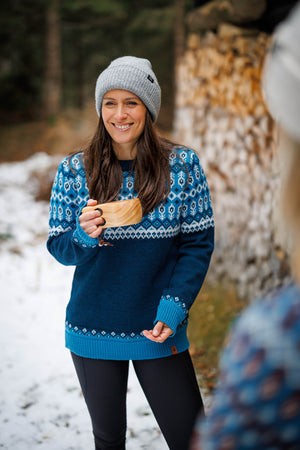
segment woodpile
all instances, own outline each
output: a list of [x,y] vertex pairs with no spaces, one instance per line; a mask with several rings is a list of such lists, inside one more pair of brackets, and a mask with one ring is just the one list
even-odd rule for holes
[[267,35],[263,33],[252,35],[250,30],[248,36],[239,34],[246,31],[230,25],[222,24],[217,35],[209,31],[202,39],[199,35],[192,34],[189,38],[188,48],[177,71],[177,81],[180,86],[177,96],[177,105],[201,106],[208,101],[210,106],[221,107],[234,114],[243,115],[253,115],[260,118],[266,114],[266,110],[262,97],[260,86],[262,64],[269,39]]
[[268,48],[270,39],[266,34],[247,31],[228,25],[222,25],[217,33],[207,32],[203,37],[193,34],[189,37],[187,49],[177,68],[177,83],[176,110],[174,124],[174,139],[196,150],[208,178],[214,210],[216,225],[216,244],[209,275],[210,279],[215,281],[226,280],[237,284],[240,295],[252,298],[286,281],[290,274],[287,257],[278,240],[273,216],[276,208],[279,179],[278,179],[274,149],[274,126],[263,100],[261,89],[261,77],[264,58]]

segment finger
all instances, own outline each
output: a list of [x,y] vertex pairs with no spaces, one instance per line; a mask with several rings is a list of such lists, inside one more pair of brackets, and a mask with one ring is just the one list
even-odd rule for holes
[[[87,214],[88,213],[83,210],[87,207],[93,207],[97,205],[97,201],[93,199],[89,199],[87,202],[87,204],[85,208],[82,208],[82,210],[80,216],[85,215],[83,214]],[[91,212],[98,211],[97,208],[96,210],[92,210]]]
[[91,238],[96,238],[100,236],[103,230],[103,228],[101,227],[97,227],[95,231],[91,232],[90,234],[88,233]]
[[100,226],[105,224],[105,219],[102,217],[97,217],[97,218],[93,220],[94,224],[98,226]]
[[84,232],[91,236],[92,233],[96,233],[98,236],[102,231],[102,226],[105,222],[103,218],[102,217],[98,217],[91,219],[88,218],[90,217],[86,215],[90,213],[85,213],[85,214],[79,217],[79,223]]
[[168,336],[161,335],[157,336],[159,337],[153,336],[153,330],[147,331],[149,330],[143,330],[143,333],[146,338],[154,342],[161,343],[163,343],[166,339]]
[[97,203],[97,201],[93,199],[89,199],[87,203],[87,206],[95,206]]
[[164,323],[160,321],[159,320],[153,329],[153,335],[154,337],[158,337],[161,333],[163,329],[164,325]]
[[164,340],[171,336],[173,334],[173,330],[167,326],[165,326],[164,331],[163,329],[162,335],[164,339]]
[[[82,213],[79,217],[79,221],[81,225],[83,223],[86,222],[91,221],[95,219],[100,218],[101,216],[100,212],[98,210],[95,210],[91,211]],[[103,220],[100,222],[103,223]]]
[[150,340],[155,342],[156,341],[157,343],[157,338],[155,338],[152,334],[152,329],[151,331],[145,330],[143,330],[143,333],[146,338]]

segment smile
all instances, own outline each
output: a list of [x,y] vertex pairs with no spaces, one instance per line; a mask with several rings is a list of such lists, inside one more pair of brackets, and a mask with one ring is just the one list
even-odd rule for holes
[[113,124],[115,128],[116,128],[121,131],[125,131],[129,129],[132,125],[132,124],[121,125]]

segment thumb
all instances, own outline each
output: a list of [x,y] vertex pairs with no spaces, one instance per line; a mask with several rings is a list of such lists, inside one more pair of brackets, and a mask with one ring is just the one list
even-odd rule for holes
[[159,321],[155,326],[153,330],[153,336],[158,337],[160,334],[162,330],[164,325],[163,322]]
[[87,203],[88,206],[95,206],[97,203],[97,201],[93,199],[89,199]]

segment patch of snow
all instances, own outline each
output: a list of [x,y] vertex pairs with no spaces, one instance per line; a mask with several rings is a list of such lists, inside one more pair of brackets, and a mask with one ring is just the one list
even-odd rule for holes
[[[59,160],[53,157],[40,153],[23,162],[0,164],[0,208],[2,212],[0,220],[0,286],[1,292],[0,339],[1,350],[0,379],[1,390],[0,405],[0,448],[7,450],[55,450],[90,450],[94,449],[90,420],[69,353],[64,347],[64,327],[65,309],[70,291],[73,268],[63,266],[56,262],[46,250],[46,242],[48,230],[48,203],[34,201],[35,188],[31,173],[47,169]],[[143,449],[164,450],[168,448],[150,409],[131,366],[128,388],[128,419],[127,450]]]

